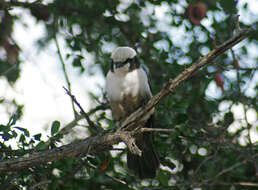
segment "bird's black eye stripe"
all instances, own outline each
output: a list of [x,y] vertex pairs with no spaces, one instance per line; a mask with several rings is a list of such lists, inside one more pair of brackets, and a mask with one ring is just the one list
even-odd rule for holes
[[112,59],[111,62],[111,67],[110,68],[111,72],[114,72],[114,63]]
[[123,66],[128,63],[130,63],[130,70],[132,70],[136,68],[139,68],[140,64],[140,63],[137,57],[135,56],[136,57],[126,59],[126,61],[122,62],[113,62],[113,61],[112,59],[111,67],[111,71],[114,72],[114,68],[118,68]]
[[137,69],[138,67],[139,69],[140,63],[140,62],[137,56],[136,56],[132,59],[135,59],[133,61]]
[[124,62],[125,64],[129,62],[132,63],[134,62],[134,58],[129,58]]
[[132,70],[138,68],[139,68],[140,64],[140,63],[137,57],[136,56],[130,59],[130,61],[131,65],[130,63],[130,70]]
[[126,63],[130,62],[132,64],[138,65],[139,63],[139,61],[137,57],[136,56],[132,58],[128,58],[124,63]]

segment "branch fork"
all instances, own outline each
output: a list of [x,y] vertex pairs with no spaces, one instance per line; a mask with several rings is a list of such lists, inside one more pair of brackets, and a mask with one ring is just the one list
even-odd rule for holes
[[140,150],[136,144],[135,139],[135,138],[136,137],[132,136],[132,132],[123,131],[125,132],[121,132],[120,136],[122,141],[126,144],[130,152],[136,155],[142,156],[140,155],[142,155],[142,151]]

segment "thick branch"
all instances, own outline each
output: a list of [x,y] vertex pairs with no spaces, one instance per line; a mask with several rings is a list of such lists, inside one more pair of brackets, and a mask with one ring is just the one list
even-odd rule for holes
[[177,87],[185,81],[190,78],[193,73],[197,71],[204,66],[210,63],[217,57],[244,39],[253,30],[250,29],[241,31],[235,36],[223,44],[219,46],[194,64],[185,70],[179,75],[174,79],[169,80],[168,84],[155,96],[144,106],[136,111],[127,118],[121,125],[117,130],[112,130],[108,132],[103,131],[96,136],[88,138],[84,140],[76,142],[56,148],[49,150],[42,151],[33,153],[26,156],[21,157],[7,160],[0,162],[0,173],[11,171],[17,171],[22,169],[31,167],[36,166],[41,164],[58,160],[63,158],[70,157],[75,157],[81,154],[93,153],[97,153],[109,149],[113,144],[117,144],[125,139],[120,138],[127,134],[128,136],[128,132],[136,128],[148,118],[149,113],[151,109],[165,98],[170,92],[174,92]]
[[111,145],[116,144],[122,141],[120,136],[124,135],[120,132],[105,132],[93,137],[87,138],[84,140],[72,143],[56,148],[49,150],[41,151],[33,153],[29,155],[27,154],[22,157],[11,159],[6,160],[0,162],[0,173],[11,171],[17,171],[22,169],[31,167],[36,166],[41,164],[58,160],[65,158],[71,157],[75,157],[81,154],[93,153],[97,153],[109,148]]
[[151,115],[150,110],[156,105],[162,101],[169,93],[174,92],[177,87],[192,76],[192,74],[199,70],[201,68],[209,64],[211,64],[214,59],[221,55],[225,52],[244,39],[254,30],[250,29],[246,29],[248,30],[243,30],[238,33],[230,39],[221,45],[217,47],[205,56],[201,58],[194,64],[186,69],[174,79],[170,79],[166,86],[156,95],[151,99],[149,101],[146,105],[140,108],[129,116],[122,124],[121,127],[122,129],[131,130],[135,128],[145,121],[146,115]]

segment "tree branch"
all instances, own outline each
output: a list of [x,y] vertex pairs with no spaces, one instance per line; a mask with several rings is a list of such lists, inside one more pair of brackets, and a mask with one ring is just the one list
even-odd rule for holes
[[[57,132],[57,135],[65,135],[69,133],[76,125],[77,127],[77,123],[84,118],[85,118],[84,114],[79,114],[76,118],[67,124],[63,127],[62,128],[61,130]],[[93,114],[100,110],[106,110],[108,108],[108,104],[104,103],[101,104],[96,106],[96,107],[92,109],[87,113],[85,114],[89,117]],[[46,145],[49,145],[52,139],[52,137],[50,138],[46,141]],[[18,150],[17,150],[15,151],[20,151]],[[22,151],[20,152],[25,152],[23,151]],[[30,151],[32,151],[31,149]]]
[[97,171],[101,174],[109,178],[114,181],[122,184],[127,186],[128,188],[128,186],[127,182],[120,179],[107,174],[107,173],[103,171],[97,167],[88,163],[87,163],[86,167],[87,166]]
[[170,79],[166,86],[144,106],[140,108],[130,115],[126,120],[122,122],[119,128],[108,131],[104,131],[100,133],[95,136],[87,138],[83,140],[75,142],[56,148],[50,150],[46,150],[33,153],[26,156],[5,160],[0,162],[0,173],[11,171],[16,171],[27,168],[36,166],[44,163],[51,162],[61,159],[69,157],[75,157],[82,154],[89,153],[98,153],[102,151],[110,149],[111,146],[120,142],[124,140],[121,136],[128,135],[132,135],[131,130],[132,130],[138,127],[147,120],[153,107],[162,101],[169,93],[174,92],[177,87],[192,76],[192,74],[199,70],[201,68],[210,63],[217,57],[247,37],[249,33],[254,30],[250,29],[240,31],[240,32],[230,39],[221,45],[217,47],[190,67],[186,69],[174,79]]
[[[77,125],[78,121],[82,120],[82,119],[86,117],[82,114],[81,114],[76,117],[78,118],[76,118],[72,121],[63,127],[57,134],[65,135],[65,134],[69,133],[69,131]],[[100,110],[106,110],[108,108],[108,104],[99,104],[101,105],[97,105],[95,108],[91,109],[88,113],[85,114],[89,116],[95,113]]]
[[44,185],[48,184],[52,182],[51,180],[46,180],[42,181],[32,186],[29,190],[33,190],[38,187]]
[[159,132],[172,133],[176,131],[174,129],[170,129],[156,128],[141,128],[135,132],[138,132],[136,133],[150,132]]
[[53,149],[36,152],[29,155],[25,155],[21,157],[5,160],[0,162],[0,173],[11,171],[17,171],[22,169],[31,167],[36,166],[41,164],[58,160],[65,158],[73,157],[77,157],[79,155],[87,153],[97,153],[110,148],[111,145],[118,143],[122,141],[120,137],[121,133],[113,132],[103,132],[98,135],[93,137],[87,138],[83,140],[75,142]]
[[[71,93],[71,85],[67,72],[63,57],[62,56],[62,55],[58,41],[56,33],[55,32],[54,38],[56,46],[59,59],[62,66],[62,69],[64,74],[65,80],[67,84],[69,90]],[[71,99],[72,107],[74,114],[75,119],[77,115],[75,108],[73,100],[72,102],[72,97]]]
[[151,114],[150,112],[154,106],[161,102],[169,93],[174,92],[177,87],[192,76],[194,73],[203,67],[209,64],[214,63],[212,61],[219,56],[247,37],[247,35],[251,33],[254,30],[250,29],[246,29],[241,31],[234,36],[230,39],[221,45],[217,47],[205,56],[201,58],[194,64],[186,69],[174,79],[170,79],[168,83],[165,86],[159,93],[149,100],[149,102],[144,106],[140,108],[129,116],[126,119],[122,124],[121,127],[123,129],[131,130],[135,128],[145,121],[150,115]]
[[14,7],[19,7],[31,9],[34,9],[41,10],[39,9],[55,10],[57,14],[61,15],[65,15],[65,16],[69,15],[74,14],[86,15],[87,13],[84,8],[78,7],[68,7],[64,5],[59,5],[61,4],[56,5],[55,3],[51,3],[45,4],[39,3],[21,2],[16,1],[2,2],[0,0],[0,10],[3,9],[8,9]]

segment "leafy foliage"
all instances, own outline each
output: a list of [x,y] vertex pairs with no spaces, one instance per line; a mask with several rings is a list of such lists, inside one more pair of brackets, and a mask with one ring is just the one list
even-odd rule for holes
[[[175,129],[173,134],[155,134],[155,145],[160,155],[162,167],[156,179],[142,182],[129,175],[126,168],[125,157],[126,151],[107,151],[101,154],[84,157],[64,159],[42,165],[14,173],[0,174],[0,189],[34,188],[43,189],[190,189],[199,188],[203,189],[257,189],[258,170],[257,161],[258,152],[257,143],[251,142],[250,131],[255,123],[249,123],[246,114],[242,121],[235,117],[233,106],[238,105],[243,106],[245,115],[249,109],[257,110],[257,87],[253,89],[256,94],[249,94],[247,90],[251,84],[257,82],[257,55],[250,56],[249,46],[257,43],[258,37],[257,32],[252,35],[240,46],[216,59],[216,63],[201,70],[169,97],[157,106],[155,118],[156,127]],[[200,2],[187,0],[183,1],[176,0],[172,1],[165,0],[157,1],[150,0],[126,1],[64,0],[54,0],[50,4],[10,2],[0,2],[0,8],[4,10],[0,15],[0,28],[6,28],[0,31],[0,44],[5,55],[0,54],[0,76],[4,76],[11,84],[18,80],[21,69],[18,55],[22,48],[11,39],[13,23],[20,20],[18,16],[10,13],[8,7],[20,7],[30,10],[31,16],[44,23],[47,32],[43,39],[38,41],[39,47],[46,47],[58,35],[63,37],[67,45],[73,53],[65,55],[67,59],[73,58],[72,66],[80,69],[81,73],[93,73],[94,67],[85,68],[82,63],[84,50],[94,55],[96,63],[104,74],[108,72],[110,61],[110,53],[115,46],[130,46],[135,48],[139,54],[139,60],[149,68],[153,93],[156,94],[168,80],[178,75],[187,67],[221,43],[230,38],[235,32],[236,15],[240,9],[250,15],[252,14],[248,3],[242,5],[236,0],[201,1],[201,11],[207,15],[203,18],[196,12],[189,13],[188,7],[193,4],[200,6]],[[20,156],[25,156],[31,152],[54,148],[61,139],[66,137],[60,133],[61,125],[59,121],[53,121],[51,128],[51,135],[48,142],[41,140],[41,134],[31,136],[27,128],[15,124],[22,116],[22,106],[17,106],[16,114],[11,115],[9,123],[0,125],[0,139],[1,137],[0,161]],[[104,109],[95,114],[95,122],[99,125],[108,124],[108,128],[112,128],[114,124]],[[248,22],[240,16],[239,24],[241,28],[253,27],[257,30],[254,19],[250,18]],[[10,140],[17,142],[17,150],[10,146]],[[219,96],[211,90],[212,86],[221,92]],[[192,16],[199,20],[200,24],[193,22]],[[239,126],[232,132],[232,126]],[[226,109],[221,109],[221,105],[226,105]],[[5,105],[4,97],[0,104]],[[198,6],[191,10],[196,11]],[[242,144],[240,139],[245,139]],[[253,131],[257,133],[257,128]]]

